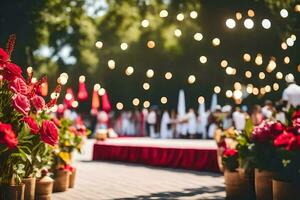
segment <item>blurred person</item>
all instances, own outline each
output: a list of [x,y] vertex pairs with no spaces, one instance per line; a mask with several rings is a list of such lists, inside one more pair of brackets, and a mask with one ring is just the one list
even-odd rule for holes
[[175,109],[172,109],[171,112],[170,119],[171,125],[170,129],[171,127],[172,138],[179,138],[179,136],[178,136],[176,131],[177,121],[177,114]]
[[192,139],[196,138],[197,124],[197,120],[196,115],[194,109],[190,108],[187,114],[186,119],[187,117],[188,133],[189,137]]
[[283,91],[282,98],[283,102],[284,100],[284,105],[288,107],[289,108],[291,106],[295,107],[300,106],[300,86],[296,84],[296,83],[293,76],[291,79],[287,80],[287,84],[288,84],[287,88]]
[[166,109],[163,113],[161,121],[160,132],[160,137],[164,139],[168,138],[172,138],[173,133],[172,135],[171,123],[171,119],[168,111]]
[[264,107],[261,109],[261,111],[265,119],[271,119],[273,115],[274,110],[275,112],[272,101],[268,100],[266,100],[265,103]]
[[157,121],[157,114],[155,109],[154,108],[150,108],[150,110],[147,117],[147,122],[149,130],[148,129],[149,135],[152,138],[156,138],[157,136],[156,131],[155,133]]
[[221,110],[224,116],[223,115],[222,126],[223,130],[225,130],[231,127],[232,127],[233,123],[231,114],[232,110],[232,107],[230,105],[227,105],[223,106],[222,110]]
[[217,105],[214,112],[211,112],[210,116],[208,118],[209,125],[208,126],[207,138],[209,139],[213,139],[216,131],[219,127],[220,128],[221,123],[220,122],[222,121],[220,121],[222,113],[221,110],[221,106],[219,105]]
[[236,107],[235,111],[233,112],[232,117],[234,124],[235,128],[240,131],[245,130],[246,122],[246,117],[245,113],[243,113],[239,107]]
[[256,125],[254,126],[258,125],[264,120],[264,116],[261,111],[261,106],[259,105],[254,105],[251,113],[251,117],[250,115],[253,125]]
[[276,101],[275,107],[276,111],[275,118],[276,120],[282,122],[280,123],[286,124],[286,116],[284,110],[284,103],[281,101],[277,102]]

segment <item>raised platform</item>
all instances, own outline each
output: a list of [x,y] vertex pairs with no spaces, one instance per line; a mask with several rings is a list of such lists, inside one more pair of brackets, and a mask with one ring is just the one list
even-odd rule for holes
[[175,168],[179,168],[195,170],[215,172],[219,172],[217,161],[217,147],[214,141],[210,140],[196,140],[174,139],[162,139],[140,138],[119,138],[115,139],[109,139],[103,142],[100,141],[94,144],[93,153],[93,160],[120,161],[125,162],[138,163],[155,166]]

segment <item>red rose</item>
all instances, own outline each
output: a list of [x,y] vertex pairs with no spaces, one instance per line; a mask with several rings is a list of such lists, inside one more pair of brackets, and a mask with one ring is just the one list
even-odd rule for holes
[[45,101],[43,97],[36,95],[30,99],[31,101],[31,102],[37,111],[43,110],[45,106]]
[[15,94],[13,98],[13,105],[16,110],[24,114],[25,115],[27,115],[30,110],[30,103],[26,96],[25,96],[21,94]]
[[2,67],[2,65],[3,65],[8,62],[9,62],[9,55],[5,52],[7,51],[4,51],[1,47],[0,49],[0,67]]
[[22,75],[22,71],[20,67],[13,63],[9,63],[5,65],[4,74],[4,79],[8,80],[9,81],[13,81],[16,77],[23,78]]
[[274,141],[274,146],[277,147],[283,147],[287,149],[288,150],[293,150],[295,146],[294,146],[295,144],[293,143],[297,142],[297,138],[296,137],[293,133],[285,131],[277,137]]
[[225,149],[224,154],[223,153],[224,157],[229,157],[236,156],[238,153],[239,152],[235,149]]
[[293,119],[291,120],[294,120],[298,118],[300,118],[300,110],[298,110],[293,113],[291,118]]
[[37,123],[33,118],[29,116],[25,116],[23,119],[23,120],[29,127],[31,131],[31,133],[36,134],[39,132],[39,127]]
[[15,79],[11,82],[10,83],[10,88],[16,93],[20,93],[24,95],[26,95],[28,91],[27,85],[23,79],[21,78],[17,78]]
[[41,140],[50,145],[55,146],[58,142],[58,130],[55,124],[51,121],[46,120],[42,122],[41,133]]
[[277,135],[283,132],[285,128],[285,127],[282,123],[278,122],[275,123],[271,125],[271,130],[270,130],[273,135]]
[[17,146],[18,142],[16,135],[13,131],[12,128],[13,127],[9,124],[1,123],[0,121],[0,144],[4,144],[9,148],[13,148]]

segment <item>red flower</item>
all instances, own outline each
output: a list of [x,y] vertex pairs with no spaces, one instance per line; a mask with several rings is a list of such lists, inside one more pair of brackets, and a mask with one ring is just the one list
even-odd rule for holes
[[39,111],[43,109],[44,109],[45,105],[45,101],[44,98],[38,95],[36,95],[30,99],[31,101],[31,102],[37,111]]
[[283,132],[285,128],[285,127],[282,123],[278,122],[275,123],[274,122],[271,126],[271,129],[270,130],[273,135],[277,135]]
[[9,55],[5,52],[7,51],[4,51],[1,47],[0,49],[0,67],[2,67],[2,65],[7,64],[5,63],[9,62]]
[[224,154],[223,153],[224,157],[230,157],[238,155],[238,151],[235,149],[225,149]]
[[0,144],[4,144],[7,145],[8,148],[13,148],[17,146],[18,142],[16,135],[13,131],[12,128],[13,127],[9,124],[1,123],[0,121]]
[[23,119],[23,120],[29,127],[31,131],[31,133],[36,134],[39,132],[39,127],[37,123],[33,118],[29,116],[25,116]]
[[4,79],[5,79],[9,81],[13,81],[16,77],[23,78],[22,75],[22,71],[20,67],[13,63],[9,63],[5,65],[4,72]]
[[75,171],[75,168],[70,165],[68,165],[68,164],[64,166],[64,170],[66,170],[72,173]]
[[55,146],[58,142],[58,130],[55,124],[51,121],[46,120],[42,122],[41,133],[41,140],[50,145]]
[[293,119],[291,120],[294,120],[298,118],[300,118],[300,110],[298,110],[293,113],[291,118]]
[[27,86],[27,85],[23,79],[21,78],[17,78],[15,79],[11,82],[10,83],[10,88],[16,93],[20,93],[24,95],[26,95],[28,91]]
[[277,147],[283,147],[287,149],[285,150],[292,150],[300,147],[300,145],[297,144],[297,138],[294,134],[290,132],[285,131],[277,137],[274,141],[274,146]]
[[13,105],[17,111],[18,111],[24,114],[25,115],[27,115],[30,110],[30,103],[26,96],[25,96],[21,94],[15,94],[15,96],[13,98]]

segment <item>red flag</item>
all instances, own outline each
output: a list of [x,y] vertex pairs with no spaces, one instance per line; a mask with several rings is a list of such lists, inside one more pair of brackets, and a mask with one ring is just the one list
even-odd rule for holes
[[80,76],[79,79],[79,87],[78,94],[77,96],[79,101],[84,101],[88,99],[88,94],[85,83],[85,78],[84,76]]
[[111,104],[108,97],[106,90],[105,90],[104,94],[102,96],[102,110],[108,113],[109,112],[111,111]]
[[65,104],[67,108],[71,108],[72,106],[73,101],[75,100],[74,98],[74,94],[72,89],[71,88],[67,88],[67,90],[64,100],[64,104]]

